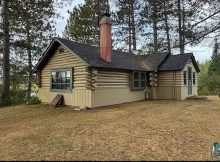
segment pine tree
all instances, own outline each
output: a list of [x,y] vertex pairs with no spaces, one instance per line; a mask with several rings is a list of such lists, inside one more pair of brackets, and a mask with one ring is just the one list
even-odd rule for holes
[[70,12],[70,16],[68,20],[63,34],[65,38],[71,39],[76,41],[78,42],[85,43],[93,45],[98,45],[99,43],[99,33],[100,35],[99,26],[98,11],[103,14],[106,10],[108,2],[108,0],[101,0],[99,4],[97,0],[85,0],[85,3],[73,8],[72,12]]
[[[118,48],[125,49],[127,48],[130,53],[133,50],[137,50],[137,46],[138,36],[137,36],[141,31],[144,28],[141,28],[141,18],[140,14],[141,8],[141,4],[144,2],[141,0],[142,1],[132,0],[119,0],[115,3],[117,10],[115,11],[114,20],[114,27],[117,28],[114,32],[115,40],[115,44],[119,45],[118,44],[117,42],[120,42],[120,44],[121,45],[116,47]],[[122,44],[124,45],[122,46],[121,46]]]
[[220,91],[220,57],[219,44],[216,38],[215,41],[213,49],[213,53],[210,61],[210,65],[208,71],[208,84],[206,85],[209,89],[209,92],[211,92],[211,94],[218,94]]
[[9,31],[9,2],[12,2],[8,0],[4,0],[3,3],[3,36],[2,34],[3,40],[3,83],[2,100],[2,104],[5,105],[9,105],[10,103],[10,60],[9,45],[10,41],[9,43],[10,38]]
[[162,14],[164,7],[163,1],[161,0],[150,0],[146,1],[144,9],[142,11],[142,15],[143,19],[142,23],[145,24],[145,30],[143,31],[148,32],[143,34],[146,35],[149,42],[147,45],[150,50],[147,52],[155,54],[160,53],[163,49],[163,45],[164,35],[163,37],[161,36],[162,26],[164,23],[164,17],[163,19],[164,14]]
[[167,50],[170,55],[171,53],[171,45],[170,32],[169,17],[172,12],[173,11],[169,8],[172,8],[172,4],[169,3],[169,1],[165,0],[162,1],[163,5],[163,10],[162,15],[164,15],[163,18],[164,18],[165,26],[165,28],[164,26],[166,32]]
[[34,3],[28,0],[17,0],[12,3],[12,7],[17,11],[11,13],[11,26],[15,40],[14,43],[15,48],[19,48],[19,49],[23,50],[23,55],[21,56],[24,61],[24,63],[28,68],[28,80],[27,97],[30,98],[31,94],[32,80],[32,76],[33,62],[39,58],[48,42],[54,34],[53,29],[52,22],[50,20],[51,17],[55,15],[53,5],[53,1],[38,1],[38,3]]
[[210,75],[220,75],[220,46],[219,48],[220,43],[218,43],[217,38],[216,38],[214,43],[212,56],[211,58],[209,72]]

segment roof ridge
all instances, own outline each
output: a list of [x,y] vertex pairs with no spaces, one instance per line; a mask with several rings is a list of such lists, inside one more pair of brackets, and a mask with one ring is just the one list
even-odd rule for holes
[[[86,43],[76,42],[78,41],[68,39],[66,38],[54,37],[54,38],[59,39],[63,40],[61,39],[68,41],[79,44],[90,46],[99,48],[101,46],[97,45],[93,45]],[[112,51],[124,53],[128,54],[132,54],[134,53],[130,53],[125,51],[112,49]]]
[[78,44],[80,44],[94,47],[99,47],[96,45],[90,45],[92,44],[78,42],[74,40],[72,40],[65,38],[54,37],[54,38],[63,40],[71,42]]

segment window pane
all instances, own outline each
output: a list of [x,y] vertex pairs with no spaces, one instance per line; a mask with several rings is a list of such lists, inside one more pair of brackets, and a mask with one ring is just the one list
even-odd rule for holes
[[60,78],[65,77],[65,71],[61,72],[59,72],[59,77],[62,77]]
[[51,78],[52,83],[55,83],[56,82],[56,78],[54,77]]
[[146,78],[146,74],[147,73],[143,72],[141,74],[141,80],[144,80]]
[[59,89],[59,85],[57,84],[53,84],[52,87],[52,89]]
[[61,83],[61,78],[57,77],[56,79],[56,83]]
[[66,77],[70,77],[70,71],[66,71]]
[[52,84],[51,88],[54,89],[55,89],[55,84]]
[[70,85],[71,84],[66,84],[66,88],[67,90],[71,90]]
[[61,83],[66,83],[66,78],[64,76],[61,80]]
[[70,83],[70,78],[66,78],[66,83]]
[[66,88],[66,84],[61,84],[61,89],[65,90]]
[[52,72],[51,75],[51,79],[52,83],[55,83],[56,81],[56,72]]
[[141,81],[141,87],[145,87],[145,81]]
[[139,79],[139,73],[138,72],[134,72],[134,79],[137,80]]
[[135,88],[139,87],[139,81],[134,81],[134,87],[137,87]]
[[52,72],[52,76],[56,77],[54,76],[56,76],[56,72]]

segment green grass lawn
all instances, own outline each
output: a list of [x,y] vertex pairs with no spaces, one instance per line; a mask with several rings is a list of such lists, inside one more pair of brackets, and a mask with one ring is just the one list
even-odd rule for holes
[[162,100],[158,101],[146,101],[130,103],[120,105],[85,111],[74,111],[74,109],[69,107],[59,108],[54,108],[43,105],[28,106],[24,105],[9,107],[0,109],[0,160],[211,160],[211,146],[214,141],[220,142],[220,100],[216,97],[211,97],[212,101],[166,101]]

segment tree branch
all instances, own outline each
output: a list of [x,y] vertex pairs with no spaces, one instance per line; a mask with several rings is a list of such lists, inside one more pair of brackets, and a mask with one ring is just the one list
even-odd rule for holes
[[189,41],[183,44],[186,45],[188,45],[186,44],[192,43],[199,40],[203,38],[209,34],[210,34],[218,30],[219,28],[220,30],[220,26],[216,26],[218,27],[214,28],[211,30],[200,36],[193,40]]
[[199,24],[214,16],[219,13],[220,13],[220,9],[219,11],[217,11],[214,13],[210,15],[204,19],[192,25],[191,29],[192,29]]

